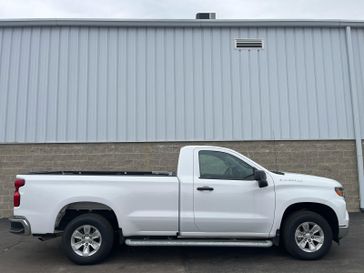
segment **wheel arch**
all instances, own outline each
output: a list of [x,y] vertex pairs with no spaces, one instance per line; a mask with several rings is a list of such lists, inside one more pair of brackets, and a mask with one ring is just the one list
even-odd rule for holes
[[337,243],[339,240],[338,236],[339,230],[339,223],[337,215],[334,209],[329,206],[325,204],[314,202],[299,202],[290,205],[286,208],[283,214],[280,222],[279,229],[282,230],[282,228],[288,216],[295,212],[302,210],[302,211],[306,210],[315,212],[319,214],[326,219],[326,220],[329,224],[332,230],[333,234],[333,238]]
[[118,230],[120,226],[116,214],[113,209],[109,206],[100,202],[88,201],[76,201],[63,206],[59,211],[56,217],[54,226],[54,230],[62,231],[65,227],[69,221],[80,215],[92,212],[100,215],[106,218],[110,222],[114,229],[114,230]]

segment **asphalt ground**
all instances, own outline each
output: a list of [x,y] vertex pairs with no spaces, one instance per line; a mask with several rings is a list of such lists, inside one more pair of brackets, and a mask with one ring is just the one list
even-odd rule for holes
[[339,273],[364,272],[364,213],[352,213],[351,217],[349,234],[341,242],[339,247],[335,242],[328,255],[319,261],[304,261],[293,259],[280,248],[274,247],[266,249],[260,248],[231,248],[221,247],[217,248],[195,247],[128,247],[124,246],[114,250],[110,258],[101,264],[90,266],[78,266],[69,261],[64,255],[60,246],[60,238],[42,242],[32,236],[17,236],[8,232],[9,224],[6,219],[0,219],[0,273],[16,273],[20,272],[29,273],[58,272],[77,273],[86,272],[90,273],[95,272],[103,273],[166,272],[172,273],[183,272],[210,273],[247,272],[251,273],[260,272],[320,273],[326,272],[331,273]]

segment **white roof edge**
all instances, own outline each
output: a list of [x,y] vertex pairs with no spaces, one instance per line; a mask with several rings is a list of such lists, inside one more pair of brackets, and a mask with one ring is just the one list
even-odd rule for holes
[[364,21],[338,20],[334,19],[330,20],[256,20],[249,19],[247,20],[235,19],[214,19],[208,20],[186,19],[127,19],[123,20],[109,19],[73,19],[68,18],[64,19],[0,19],[0,27],[17,27],[40,26],[63,26],[108,27],[344,27],[348,26],[355,27],[364,27]]

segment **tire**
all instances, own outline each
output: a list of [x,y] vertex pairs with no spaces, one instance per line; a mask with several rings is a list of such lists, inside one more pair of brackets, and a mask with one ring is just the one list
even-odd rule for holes
[[100,215],[92,213],[83,214],[75,218],[70,222],[69,222],[64,231],[62,238],[62,245],[66,255],[72,262],[82,265],[88,265],[98,263],[108,257],[112,249],[114,241],[114,232],[110,222]]
[[289,254],[296,258],[306,260],[314,260],[319,259],[326,255],[330,249],[332,244],[333,234],[332,230],[326,219],[319,214],[311,211],[297,211],[288,217],[284,223],[282,231],[282,236],[284,247]]

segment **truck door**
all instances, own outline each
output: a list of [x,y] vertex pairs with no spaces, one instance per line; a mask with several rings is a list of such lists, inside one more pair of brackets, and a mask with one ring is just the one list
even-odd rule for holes
[[256,168],[246,163],[237,153],[233,154],[224,149],[206,150],[197,147],[194,152],[194,189],[194,214],[195,224],[198,231],[199,235],[214,236],[218,237],[224,236],[264,237],[269,234],[274,219],[275,201],[274,185],[271,177],[267,174],[268,186],[263,188],[259,187],[257,182],[254,178],[254,172]]

